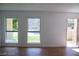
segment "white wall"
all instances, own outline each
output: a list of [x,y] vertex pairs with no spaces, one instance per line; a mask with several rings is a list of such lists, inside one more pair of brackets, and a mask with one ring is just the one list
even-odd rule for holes
[[[66,21],[68,18],[79,18],[78,15],[79,17],[79,14],[75,13],[71,13],[57,12],[44,12],[40,11],[42,12],[38,11],[34,12],[36,11],[28,11],[30,12],[24,11],[14,11],[16,12],[12,11],[4,11],[3,13],[2,11],[0,15],[3,16],[17,16],[18,14],[19,18],[19,24],[20,22],[19,26],[20,24],[19,28],[20,26],[19,31],[19,41],[20,39],[19,44],[21,46],[36,46],[51,47],[65,47],[66,45]],[[40,17],[41,19],[41,44],[31,45],[26,44],[26,40],[27,30],[26,32],[27,28],[27,20],[26,22],[27,18],[28,17]],[[0,33],[0,36],[2,34],[4,33],[2,30],[2,33]],[[2,37],[2,39],[4,39],[4,35]],[[1,29],[3,30],[3,28]]]

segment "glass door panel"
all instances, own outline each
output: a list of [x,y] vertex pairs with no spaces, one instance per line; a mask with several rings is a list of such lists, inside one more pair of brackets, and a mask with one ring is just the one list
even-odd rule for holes
[[18,43],[18,18],[6,18],[6,24],[5,28],[6,26],[5,39],[5,43]]

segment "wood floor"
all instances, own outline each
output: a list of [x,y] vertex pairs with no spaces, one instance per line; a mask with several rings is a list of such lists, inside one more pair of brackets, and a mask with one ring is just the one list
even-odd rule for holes
[[[6,56],[79,56],[79,52],[74,51],[73,49],[76,49],[76,48],[17,48],[17,47],[3,47],[3,48],[0,48],[0,53],[5,53],[3,55],[6,55]],[[78,49],[78,48],[77,49]]]

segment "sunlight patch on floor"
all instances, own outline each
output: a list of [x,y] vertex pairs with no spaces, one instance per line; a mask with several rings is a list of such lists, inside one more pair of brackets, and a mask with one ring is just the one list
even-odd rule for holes
[[72,50],[79,53],[79,48],[73,48]]
[[70,47],[78,47],[75,42],[71,41],[67,41],[67,45],[65,46]]

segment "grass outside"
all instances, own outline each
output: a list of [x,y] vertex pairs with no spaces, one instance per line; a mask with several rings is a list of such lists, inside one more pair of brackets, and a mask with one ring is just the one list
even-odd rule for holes
[[7,35],[6,38],[8,38],[4,41],[7,43],[18,43],[18,32],[7,32],[6,35]]
[[40,43],[40,36],[36,36],[32,35],[33,36],[28,36],[28,41],[26,42],[31,43]]
[[[27,40],[28,38],[27,43],[40,43],[40,35],[28,35],[28,36]],[[18,35],[17,34],[19,33],[15,33],[15,34],[8,36],[7,40],[5,41],[8,43],[18,43]]]
[[[28,36],[28,38],[27,42],[30,43],[39,43],[40,41],[40,36]],[[15,37],[12,37],[14,38],[8,41],[12,42],[10,41],[14,42],[18,42],[18,39],[16,35]]]

